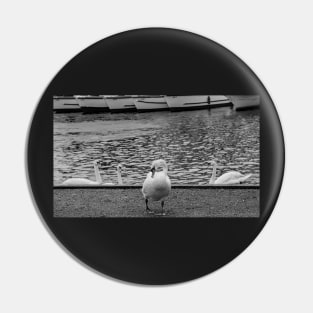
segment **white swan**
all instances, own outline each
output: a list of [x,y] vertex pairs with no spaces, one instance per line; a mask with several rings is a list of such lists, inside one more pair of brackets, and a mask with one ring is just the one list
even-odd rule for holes
[[[117,177],[118,185],[123,185],[122,173],[125,169],[124,165],[120,163],[118,163],[116,167],[116,171]],[[112,182],[107,182],[102,185],[116,185]],[[108,164],[104,162],[102,162],[101,165],[105,165],[107,166]]]
[[[95,161],[93,161],[93,164],[95,173],[96,181],[91,180],[84,178],[72,178],[68,179],[61,184],[64,185],[69,186],[82,185],[114,185],[114,183],[110,182],[103,183],[102,177],[101,177],[99,169],[99,165],[103,165],[104,163],[97,160]],[[122,164],[118,163],[116,167],[117,179],[119,185],[123,185],[123,181],[121,172],[124,170],[124,166]]]
[[244,175],[239,172],[233,171],[228,172],[222,175],[216,179],[216,172],[217,164],[214,160],[209,163],[213,164],[213,168],[212,175],[209,182],[211,184],[236,184],[241,183],[248,179],[248,178],[252,176],[252,174]]
[[99,162],[98,160],[94,160],[93,163],[96,180],[96,181],[91,180],[84,178],[72,178],[68,179],[61,184],[67,186],[72,185],[98,185],[102,184],[102,178],[99,171]]
[[146,206],[146,212],[152,213],[148,206],[148,200],[157,201],[161,201],[162,215],[165,215],[164,206],[164,200],[168,197],[171,190],[171,182],[167,174],[168,172],[168,167],[165,161],[161,159],[152,162],[151,169],[146,178],[143,184],[142,191],[145,200]]

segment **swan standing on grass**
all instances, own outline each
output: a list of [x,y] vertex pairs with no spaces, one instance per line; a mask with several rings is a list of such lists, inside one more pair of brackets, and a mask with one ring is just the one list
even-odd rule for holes
[[99,171],[99,160],[94,160],[93,163],[96,180],[96,181],[91,180],[84,178],[72,178],[68,179],[61,184],[64,185],[68,185],[66,186],[73,185],[71,186],[80,185],[98,185],[102,184],[102,178]]
[[252,176],[252,174],[244,175],[239,172],[233,171],[228,172],[222,175],[216,179],[216,173],[217,163],[214,161],[212,161],[208,163],[213,165],[213,169],[211,178],[210,179],[209,184],[236,184],[241,183],[248,179],[248,178]]
[[150,173],[149,171],[146,178],[143,184],[142,191],[145,200],[146,206],[146,211],[149,213],[153,213],[148,206],[148,200],[157,201],[161,201],[162,213],[160,214],[165,215],[164,206],[164,200],[168,197],[171,190],[171,183],[169,178],[167,174],[168,172],[168,167],[165,161],[161,159],[152,162]]

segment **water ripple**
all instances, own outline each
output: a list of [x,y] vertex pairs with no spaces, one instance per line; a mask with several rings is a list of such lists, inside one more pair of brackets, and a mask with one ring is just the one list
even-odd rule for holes
[[169,175],[173,184],[207,184],[212,171],[206,162],[215,159],[218,163],[217,177],[227,171],[234,170],[254,174],[246,183],[255,185],[259,185],[259,111],[237,112],[227,108],[210,110],[203,110],[188,112],[163,112],[123,114],[98,114],[84,115],[80,113],[54,115],[54,184],[59,184],[66,179],[73,177],[84,177],[95,180],[91,162],[95,159],[100,159],[107,162],[109,166],[100,170],[105,181],[117,183],[115,168],[117,162],[124,162],[128,172],[123,174],[125,182],[132,184],[141,184],[144,179],[152,161],[159,158],[165,159],[169,165]]

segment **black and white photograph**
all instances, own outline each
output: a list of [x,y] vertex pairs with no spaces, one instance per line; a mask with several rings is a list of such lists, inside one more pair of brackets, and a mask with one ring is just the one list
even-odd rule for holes
[[2,89],[1,174],[2,207],[1,222],[1,291],[0,312],[43,312],[182,313],[213,313],[313,312],[312,289],[313,272],[312,227],[313,212],[311,195],[313,170],[308,161],[312,155],[313,109],[310,99],[313,72],[312,1],[161,1],[30,1],[2,1],[1,82]]
[[260,192],[260,106],[261,100],[259,95],[54,95],[53,100],[53,152],[54,218],[74,217],[79,218],[165,218],[194,218],[258,218],[260,214],[259,196]]

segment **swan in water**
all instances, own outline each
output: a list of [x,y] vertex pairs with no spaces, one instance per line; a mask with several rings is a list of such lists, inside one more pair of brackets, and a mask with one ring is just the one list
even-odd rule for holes
[[252,176],[252,174],[244,175],[239,172],[235,171],[232,171],[225,173],[219,177],[217,179],[216,177],[216,173],[217,163],[214,161],[212,161],[208,163],[213,165],[213,168],[212,175],[210,179],[209,184],[236,184],[241,183],[248,179],[248,178]]
[[[91,180],[84,178],[72,178],[68,179],[61,184],[64,185],[69,186],[82,185],[113,185],[115,184],[110,182],[104,183],[100,174],[99,165],[103,165],[105,163],[98,161],[100,160],[94,160],[93,163],[96,180],[96,181]],[[121,172],[124,170],[124,166],[120,163],[116,166],[117,180],[119,185],[123,185],[123,181]]]
[[125,167],[120,163],[119,162],[116,168],[117,168],[117,177],[118,183],[119,185],[123,185],[123,181],[121,172],[125,170]]
[[61,184],[63,185],[68,185],[66,186],[73,185],[98,185],[102,184],[102,178],[100,174],[99,167],[99,160],[94,160],[93,163],[96,180],[96,181],[91,180],[84,178],[72,178],[68,179]]
[[146,211],[149,213],[153,213],[148,206],[148,200],[157,201],[161,201],[162,213],[160,214],[165,215],[164,206],[164,200],[168,197],[171,190],[171,182],[167,174],[168,172],[168,167],[165,161],[160,159],[153,162],[151,166],[150,172],[148,173],[146,178],[143,184],[142,191],[145,200],[146,206]]
[[[120,163],[118,163],[116,167],[116,171],[117,177],[118,185],[123,185],[122,173],[125,169],[124,165]],[[103,184],[105,185],[116,185],[112,182],[107,182],[105,183]],[[101,163],[102,165],[105,164],[107,167],[107,163]]]

